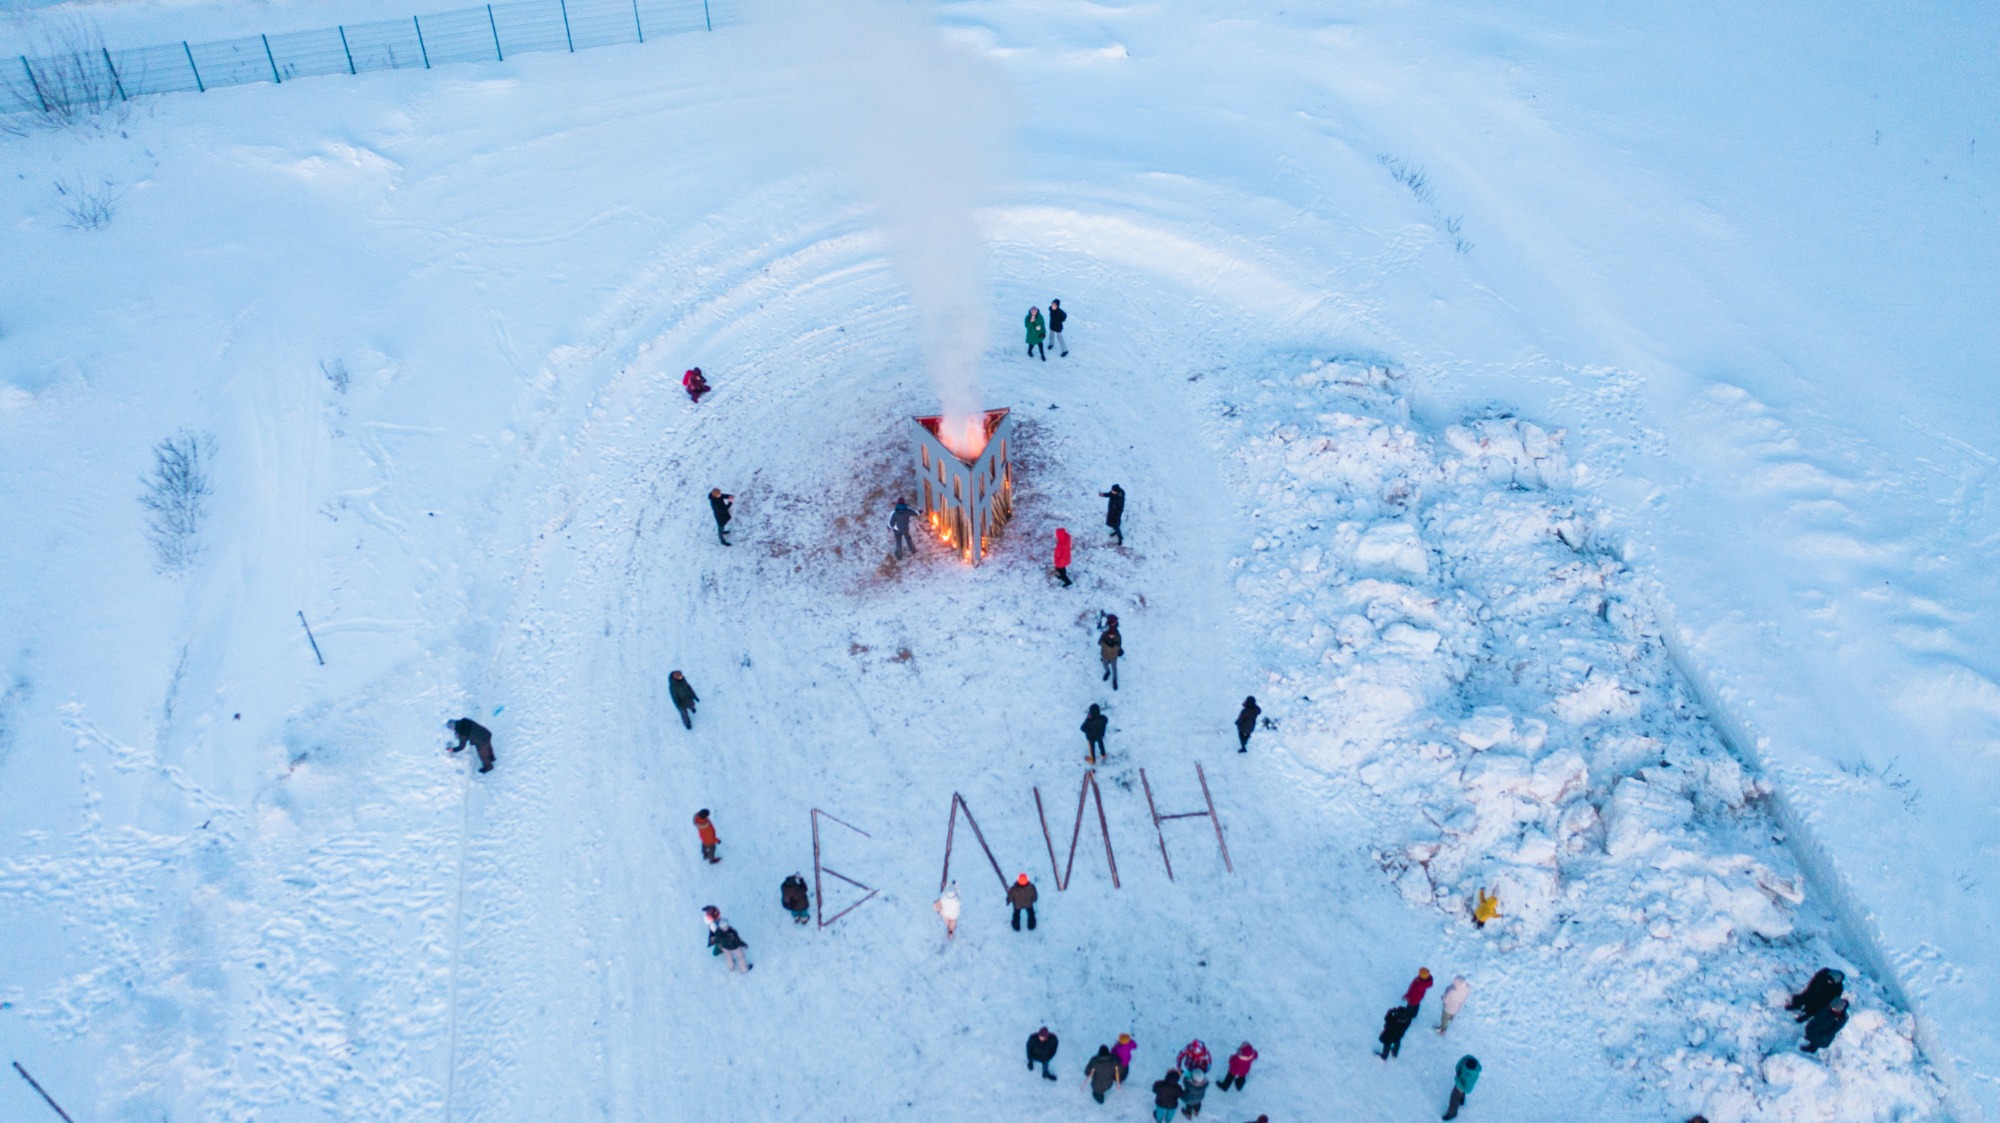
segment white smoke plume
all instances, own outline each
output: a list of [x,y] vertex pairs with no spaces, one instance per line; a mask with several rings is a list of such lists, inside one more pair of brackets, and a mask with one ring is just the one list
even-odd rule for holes
[[984,443],[979,362],[988,340],[990,294],[986,253],[973,213],[992,198],[1002,148],[1011,129],[1011,102],[1003,77],[989,60],[948,40],[935,24],[932,4],[896,0],[810,0],[767,7],[759,21],[781,39],[780,56],[801,78],[799,112],[825,156],[876,211],[898,275],[914,304],[925,363],[939,394],[947,443],[962,455],[975,454]]

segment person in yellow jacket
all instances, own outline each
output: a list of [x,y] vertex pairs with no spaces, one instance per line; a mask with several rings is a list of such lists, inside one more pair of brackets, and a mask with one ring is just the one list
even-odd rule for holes
[[1499,915],[1499,904],[1497,895],[1489,894],[1483,886],[1477,890],[1477,897],[1473,914],[1476,927],[1483,928],[1490,921]]

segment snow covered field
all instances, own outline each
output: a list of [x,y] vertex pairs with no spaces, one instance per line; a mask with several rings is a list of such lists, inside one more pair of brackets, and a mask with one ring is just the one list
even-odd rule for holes
[[[1992,206],[1993,14],[1591,12],[1537,6],[1057,5],[995,1],[942,7],[951,38],[995,62],[1017,99],[1001,194],[979,216],[993,269],[986,399],[1021,416],[1019,511],[993,565],[885,564],[888,506],[908,487],[906,417],[934,408],[909,303],[869,213],[799,134],[811,86],[776,63],[771,12],[727,30],[581,54],[157,99],[90,131],[0,136],[7,261],[0,283],[0,1002],[0,1045],[81,1120],[1142,1118],[1146,1089],[1189,1036],[1263,1053],[1248,1091],[1209,1095],[1214,1119],[1428,1119],[1464,1051],[1487,1065],[1466,1119],[1985,1119],[2000,1110],[1994,857],[2000,856],[2000,560]],[[10,37],[84,9],[115,46],[397,15],[382,6],[153,4],[18,9]],[[213,436],[213,509],[185,574],[157,574],[137,500],[155,443],[181,429]],[[1041,884],[1041,928],[1018,936],[963,822],[953,863],[967,917],[949,947],[931,909],[953,793],[962,793],[1004,869]],[[1069,890],[1055,891],[1032,791],[1065,855],[1089,702],[1108,704],[1112,761],[1099,772],[1122,888],[1086,826]],[[825,828],[826,864],[882,891],[830,929],[796,929],[776,904],[779,879],[810,867],[811,807],[869,832]],[[1369,1055],[1382,1015],[1419,965],[1474,986],[1447,1039],[1419,1028],[1388,1065]],[[1826,1055],[1804,1057],[1782,999],[1823,962],[1846,967],[1856,1015]],[[1086,1056],[1124,1030],[1141,1042],[1133,1082],[1101,1110],[1076,1088]],[[1019,356],[1019,313],[1056,295],[1072,311],[1068,359]],[[713,902],[745,933],[756,972],[730,976],[704,952],[698,908]],[[483,778],[439,750],[460,713],[496,730],[500,767]],[[1137,769],[1166,813],[1199,808],[1203,765],[1236,871],[1199,818],[1166,823],[1167,879]],[[1055,1086],[1011,1066],[1037,1024],[1062,1035]],[[1098,612],[1124,620],[1122,690],[1096,677]],[[107,225],[73,229],[55,183],[115,198]],[[1105,543],[1097,492],[1118,481],[1132,494],[1124,549]],[[738,495],[735,547],[715,544],[702,496],[714,485]],[[1228,719],[1251,692],[1276,724],[1237,755]],[[693,733],[679,729],[665,687],[677,667],[703,696]],[[1077,534],[1076,588],[1046,575],[1053,528]],[[689,816],[713,808],[725,862],[701,863]],[[0,1118],[54,1116],[8,1075]],[[1466,900],[1497,885],[1504,918],[1475,931]],[[698,362],[718,389],[696,409],[677,380]]]

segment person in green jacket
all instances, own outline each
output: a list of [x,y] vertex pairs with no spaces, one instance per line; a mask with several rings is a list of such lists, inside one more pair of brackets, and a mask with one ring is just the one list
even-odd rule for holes
[[1039,307],[1031,306],[1025,318],[1027,349],[1028,354],[1033,355],[1039,352],[1041,360],[1046,362],[1046,351],[1044,345],[1046,334],[1045,322]]
[[1466,1055],[1458,1061],[1455,1072],[1454,1085],[1450,1096],[1448,1108],[1442,1119],[1451,1120],[1455,1118],[1465,1101],[1476,1085],[1481,1073],[1480,1063],[1474,1056]]

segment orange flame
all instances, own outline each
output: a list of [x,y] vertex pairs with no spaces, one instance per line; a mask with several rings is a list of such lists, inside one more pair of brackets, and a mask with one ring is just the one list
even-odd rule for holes
[[981,416],[960,418],[946,417],[940,419],[938,427],[938,439],[956,456],[969,463],[977,459],[983,452],[988,442],[985,418]]

